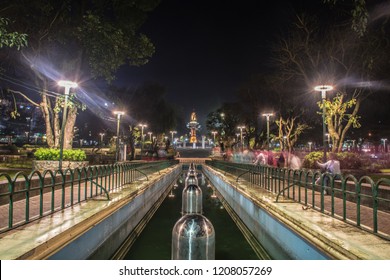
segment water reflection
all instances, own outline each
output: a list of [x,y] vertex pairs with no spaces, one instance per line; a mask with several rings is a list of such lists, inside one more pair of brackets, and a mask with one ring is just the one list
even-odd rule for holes
[[[143,260],[171,260],[171,252],[172,230],[175,224],[181,218],[182,204],[182,193],[184,186],[186,173],[184,173],[177,180],[177,187],[172,187],[171,191],[154,215],[139,237],[137,239],[124,259]],[[202,191],[203,208],[203,212],[214,226],[215,232],[215,260],[254,260],[258,258],[216,196],[216,194],[206,178],[201,173],[197,175],[198,177],[198,183]]]

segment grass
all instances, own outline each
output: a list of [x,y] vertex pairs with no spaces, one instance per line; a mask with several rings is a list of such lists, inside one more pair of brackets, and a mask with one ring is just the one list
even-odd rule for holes
[[11,179],[17,172],[21,171],[24,171],[26,175],[30,174],[33,165],[31,159],[25,159],[22,161],[8,162],[4,162],[0,163],[0,173],[5,173],[11,176]]
[[377,173],[373,174],[367,175],[375,182],[380,179],[384,178],[386,179],[390,179],[390,175],[386,174],[379,174]]

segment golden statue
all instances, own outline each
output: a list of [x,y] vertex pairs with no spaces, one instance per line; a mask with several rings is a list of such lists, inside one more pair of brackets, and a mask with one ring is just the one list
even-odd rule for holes
[[196,114],[195,112],[192,112],[190,121],[192,122],[196,122],[197,121]]

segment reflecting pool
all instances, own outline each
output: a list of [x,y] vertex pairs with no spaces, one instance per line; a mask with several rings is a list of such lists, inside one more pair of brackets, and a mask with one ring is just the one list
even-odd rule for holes
[[[125,259],[132,260],[171,260],[171,253],[172,231],[175,224],[182,216],[181,212],[182,208],[182,192],[184,188],[185,177],[187,173],[184,171],[177,181],[177,187],[173,187],[170,193],[162,203],[159,208],[144,229],[141,234],[134,243],[125,257]],[[213,188],[208,184],[208,180],[201,173],[197,175],[199,184],[202,190],[203,208],[203,214],[213,225],[215,232],[215,260],[254,260],[259,259],[239,229],[229,215],[218,198],[213,195]]]

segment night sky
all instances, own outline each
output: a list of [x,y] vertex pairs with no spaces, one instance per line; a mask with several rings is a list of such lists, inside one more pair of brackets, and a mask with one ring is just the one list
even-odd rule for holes
[[197,112],[199,121],[202,125],[208,113],[218,108],[226,101],[233,101],[235,92],[252,74],[266,71],[269,64],[269,54],[270,46],[275,39],[285,28],[293,15],[293,11],[305,7],[309,9],[308,4],[323,2],[318,0],[304,1],[292,1],[280,0],[263,2],[259,1],[202,1],[163,0],[160,4],[151,14],[143,27],[142,32],[149,36],[155,45],[156,51],[149,63],[141,67],[122,67],[118,74],[116,84],[123,86],[139,86],[148,81],[157,82],[166,88],[168,100],[182,107],[189,117],[193,108]]

